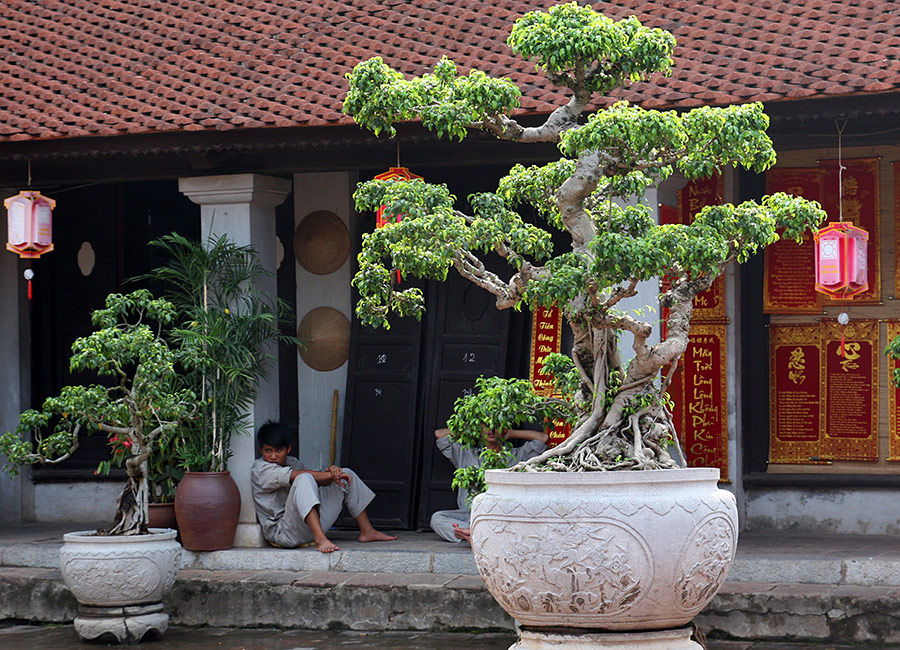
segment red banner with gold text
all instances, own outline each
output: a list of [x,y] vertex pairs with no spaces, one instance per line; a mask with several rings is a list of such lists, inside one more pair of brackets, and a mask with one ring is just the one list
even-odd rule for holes
[[821,458],[830,460],[878,461],[878,401],[879,329],[877,320],[851,320],[848,325],[842,326],[835,321],[822,322],[822,358],[824,402],[823,416],[824,420]]
[[[560,352],[562,339],[562,315],[558,307],[538,307],[532,309],[532,331],[531,348],[529,369],[530,381],[535,392],[541,395],[553,395],[554,389],[552,378],[541,371],[545,358],[548,354]],[[570,432],[570,426],[563,422],[554,422],[552,426],[548,426],[546,430],[550,438],[548,445],[552,447],[559,444],[567,438]]]
[[[678,223],[685,224],[690,224],[698,212],[707,206],[720,205],[724,202],[724,182],[722,176],[716,175],[708,178],[691,180],[679,192]],[[726,319],[725,292],[725,278],[721,276],[716,279],[711,287],[697,296],[694,301],[693,319],[718,321]],[[661,223],[668,223],[663,221],[665,217],[661,211]]]
[[[815,290],[814,247],[812,236],[806,236],[801,244],[792,240],[782,239],[765,248],[764,301],[763,310],[768,313],[818,313],[824,298]],[[825,171],[817,168],[787,168],[768,170],[766,177],[766,193],[783,192],[810,200],[822,202],[822,182]]]
[[[887,461],[900,461],[900,427],[900,390],[893,384],[892,379],[894,371],[900,369],[900,362],[890,358],[888,370],[889,417],[889,449]],[[887,323],[887,341],[889,342],[900,335],[900,321],[892,321]]]
[[819,324],[801,325],[772,325],[769,332],[770,352],[770,437],[769,463],[784,463],[815,464],[820,452],[822,382],[820,368],[820,346],[821,328]]
[[674,417],[676,429],[689,467],[718,467],[722,482],[728,479],[727,379],[725,370],[726,364],[726,323],[692,323],[688,346],[679,363],[668,392],[675,402]]

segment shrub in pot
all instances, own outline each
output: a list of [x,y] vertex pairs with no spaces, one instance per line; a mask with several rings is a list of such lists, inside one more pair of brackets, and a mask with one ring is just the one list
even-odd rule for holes
[[175,320],[177,311],[169,301],[154,298],[147,290],[108,295],[105,306],[92,314],[95,332],[72,343],[71,371],[93,371],[112,380],[110,385],[66,386],[58,396],[46,398],[40,410],[31,409],[21,414],[17,430],[0,435],[0,451],[8,457],[7,469],[15,473],[20,465],[35,463],[55,464],[69,457],[78,447],[79,435],[106,435],[112,448],[112,459],[101,464],[97,471],[108,471],[111,462],[124,465],[127,481],[117,501],[115,519],[109,529],[66,534],[61,552],[61,567],[64,579],[81,606],[74,627],[84,639],[112,634],[122,641],[139,640],[147,631],[164,632],[169,620],[162,607],[162,596],[174,583],[180,549],[173,530],[148,529],[149,471],[161,441],[169,440],[182,424],[196,415],[198,406],[194,393],[179,381],[176,369],[181,359],[181,348],[171,345],[166,330]]
[[[687,344],[694,299],[734,262],[740,262],[782,237],[799,240],[826,216],[817,203],[779,193],[748,202],[705,207],[689,225],[659,225],[643,193],[677,172],[693,180],[736,166],[761,173],[776,161],[761,103],[678,112],[648,110],[625,101],[606,101],[618,89],[671,71],[674,37],[664,30],[647,28],[633,17],[615,21],[575,2],[525,14],[514,25],[507,43],[514,52],[535,63],[566,100],[541,122],[529,127],[516,119],[521,93],[510,80],[491,78],[476,69],[463,76],[446,57],[430,73],[409,80],[376,57],[358,64],[350,74],[344,112],[373,133],[395,135],[394,122],[416,119],[439,136],[462,139],[476,129],[510,142],[555,144],[563,156],[545,165],[515,165],[494,191],[470,195],[465,211],[447,187],[417,180],[363,182],[354,194],[358,210],[398,215],[364,238],[354,285],[361,295],[356,312],[366,325],[388,327],[390,315],[420,317],[425,305],[421,290],[394,282],[398,276],[444,280],[451,269],[495,296],[498,309],[557,305],[575,337],[571,355],[551,355],[544,366],[554,376],[559,397],[536,396],[523,380],[496,379],[459,404],[449,426],[458,442],[483,447],[482,428],[507,429],[539,416],[568,420],[573,430],[566,442],[508,471],[487,471],[488,491],[473,501],[472,544],[481,575],[502,606],[527,627],[519,642],[523,648],[580,636],[586,647],[603,647],[603,639],[583,640],[586,629],[620,635],[637,631],[645,643],[671,650],[695,647],[682,627],[710,600],[724,577],[736,546],[736,512],[733,496],[716,487],[717,470],[684,468],[665,392]],[[635,296],[640,281],[665,279],[658,300],[667,313],[660,342],[649,343],[655,323],[621,308],[621,300]],[[489,270],[484,255],[495,252],[510,264],[503,277]],[[480,471],[459,472],[456,483],[477,489]],[[630,336],[633,357],[624,364],[619,340]],[[576,632],[560,636],[547,631],[561,624]],[[553,234],[571,245],[553,247]]]
[[173,233],[150,243],[162,250],[168,260],[144,277],[163,282],[163,293],[177,308],[179,325],[172,334],[192,363],[184,374],[185,383],[199,396],[200,416],[187,423],[179,439],[178,453],[185,473],[176,490],[175,508],[183,545],[190,550],[219,550],[231,547],[240,511],[240,494],[227,469],[233,436],[246,434],[250,428],[247,413],[255,398],[260,381],[267,376],[274,355],[273,344],[279,341],[298,342],[281,334],[279,324],[288,311],[285,303],[258,287],[259,281],[271,275],[259,262],[257,253],[250,247],[237,245],[226,236],[211,237],[202,243]]

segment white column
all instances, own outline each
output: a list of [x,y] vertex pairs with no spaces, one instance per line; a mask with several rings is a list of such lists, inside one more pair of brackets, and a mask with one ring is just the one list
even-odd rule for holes
[[[228,235],[237,245],[250,246],[258,252],[261,264],[273,274],[260,288],[276,295],[277,289],[274,275],[276,268],[276,242],[275,207],[283,202],[291,191],[291,180],[255,174],[236,174],[219,176],[179,178],[179,190],[195,203],[201,206],[201,242],[211,236]],[[250,410],[250,420],[253,424],[251,435],[239,437],[231,441],[232,455],[228,467],[241,492],[241,514],[234,545],[238,547],[260,547],[265,543],[256,520],[250,486],[250,470],[255,457],[255,432],[265,421],[277,419],[279,415],[279,390],[277,356],[267,381],[260,384],[256,399]]]

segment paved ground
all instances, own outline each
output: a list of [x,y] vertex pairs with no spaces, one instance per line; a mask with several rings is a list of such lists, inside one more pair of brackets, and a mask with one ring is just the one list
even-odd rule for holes
[[[364,633],[352,631],[332,632],[262,629],[190,628],[172,627],[162,639],[142,643],[139,647],[145,650],[328,650],[339,648],[377,650],[507,650],[515,640],[515,635],[498,633],[476,634],[405,632]],[[101,642],[84,643],[79,640],[72,626],[0,625],[0,647],[4,650],[90,650],[94,648],[121,647]],[[708,650],[860,650],[861,646],[842,646],[825,644],[731,641],[709,640]],[[897,646],[866,645],[867,650],[877,650]]]

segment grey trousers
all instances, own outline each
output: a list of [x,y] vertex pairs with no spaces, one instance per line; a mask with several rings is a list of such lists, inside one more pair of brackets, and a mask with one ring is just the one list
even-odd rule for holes
[[462,527],[466,528],[470,526],[470,510],[444,510],[442,511],[437,511],[432,515],[430,523],[431,527],[439,536],[448,541],[458,543],[464,541],[455,537],[454,533],[453,524],[455,523]]
[[327,531],[337,519],[344,505],[352,517],[356,518],[364,511],[376,494],[350,469],[343,468],[344,472],[350,476],[350,486],[344,487],[336,483],[320,487],[310,473],[299,474],[291,485],[283,517],[279,522],[272,539],[268,540],[281,547],[292,548],[313,541],[313,533],[304,521],[313,507],[319,506],[319,517],[323,531]]

